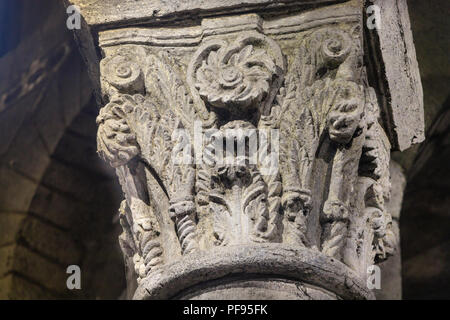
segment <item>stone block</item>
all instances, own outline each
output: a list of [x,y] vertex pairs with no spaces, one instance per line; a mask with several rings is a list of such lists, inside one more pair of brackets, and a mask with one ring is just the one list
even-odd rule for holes
[[26,212],[28,209],[37,187],[37,183],[5,166],[0,166],[0,190],[3,190],[0,194],[0,211],[7,212]]
[[0,279],[4,277],[13,270],[14,253],[15,253],[16,246],[17,245],[13,244],[12,245],[4,246],[5,247],[0,247]]
[[53,152],[65,131],[66,127],[62,113],[61,100],[64,100],[60,94],[58,87],[58,79],[55,79],[50,82],[46,92],[42,100],[39,104],[33,116],[32,120],[40,135],[44,141],[47,148],[50,154]]
[[21,239],[31,248],[37,251],[46,257],[64,265],[79,264],[81,257],[81,248],[75,243],[70,234],[32,217],[30,217],[24,222],[24,226],[21,232]]
[[57,299],[57,296],[49,291],[17,275],[12,274],[0,279],[0,300],[20,300],[43,299]]
[[62,65],[59,73],[58,74],[58,90],[62,98],[59,102],[63,112],[63,116],[66,126],[69,126],[73,120],[80,111],[82,107],[81,102],[80,88],[81,84],[80,73],[83,65],[77,52],[72,52],[68,58],[67,62]]
[[26,218],[26,214],[6,213],[0,213],[0,247],[9,244],[14,243],[16,240],[19,232],[23,224],[24,219]]
[[55,159],[54,159],[49,166],[47,171],[42,179],[42,183],[48,188],[57,190],[81,201],[85,203],[96,202],[96,187],[95,178],[88,172],[82,169],[71,166]]
[[33,112],[35,105],[40,99],[41,92],[44,88],[44,86],[40,86],[35,90],[29,93],[25,96],[14,102],[9,104],[6,109],[0,112],[0,154],[6,153],[15,137],[20,130],[22,130],[22,125],[25,119]]
[[36,191],[32,202],[29,209],[32,214],[40,217],[53,223],[58,226],[67,230],[76,230],[86,228],[92,215],[92,208],[89,206],[62,194],[51,190],[41,185]]
[[[169,3],[161,2],[137,2],[133,0],[109,0],[100,2],[96,2],[81,0],[66,0],[66,4],[74,4],[79,6],[88,24],[94,26],[109,24],[129,22],[138,20],[143,21],[155,21],[163,19],[169,19],[172,15],[185,16],[191,16],[205,15],[213,10],[215,14],[240,10],[259,9],[266,9],[269,7],[273,10],[277,8],[286,9],[289,5],[298,7],[304,4],[315,4],[326,3],[330,0],[282,0],[278,1],[268,0],[230,0],[225,2],[221,0],[192,0],[188,1],[176,0]],[[343,2],[346,0],[336,0],[335,2]]]
[[11,167],[15,170],[37,181],[39,181],[50,161],[49,151],[42,138],[39,132],[31,121],[26,121],[13,141],[7,153],[2,157],[1,161],[2,163]]
[[66,285],[67,275],[65,266],[54,263],[21,245],[17,245],[15,248],[12,260],[11,271],[23,275],[27,278],[54,292],[65,294],[70,293]]
[[406,186],[406,178],[400,165],[393,161],[391,161],[390,164],[391,193],[390,201],[386,204],[388,212],[391,214],[394,219],[400,219],[400,214],[402,206],[404,190]]
[[380,77],[385,79],[386,91],[382,97],[385,106],[390,106],[384,112],[386,119],[389,124],[388,132],[391,136],[391,142],[395,148],[401,151],[408,149],[412,145],[422,142],[425,138],[424,108],[423,101],[423,92],[409,18],[407,0],[401,0],[393,1],[376,0],[372,2],[380,8],[381,28],[372,30],[380,43],[373,48],[380,55],[374,59],[380,64],[376,67],[384,73]]
[[[400,245],[398,245],[394,254],[387,260],[379,264],[381,271],[381,289],[374,289],[376,296],[378,300],[402,300],[402,271],[401,252]],[[400,237],[399,232],[398,222],[393,220],[393,232],[396,234],[398,241]]]

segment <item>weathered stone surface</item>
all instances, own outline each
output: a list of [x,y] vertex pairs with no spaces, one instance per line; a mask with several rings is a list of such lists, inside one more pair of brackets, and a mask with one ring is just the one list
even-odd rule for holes
[[[398,245],[394,254],[388,260],[384,261],[379,264],[381,271],[381,288],[374,290],[377,300],[402,300],[402,272],[401,249],[400,245]],[[396,235],[398,244],[400,244],[400,236],[399,223],[395,219],[392,223],[392,228],[395,235]]]
[[393,219],[400,220],[400,215],[402,207],[403,198],[404,192],[406,185],[406,178],[402,168],[399,164],[394,161],[391,161],[390,166],[390,173],[391,187],[392,185],[390,198],[387,204],[387,210],[392,214]]
[[0,300],[23,300],[40,299],[45,300],[52,299],[56,299],[57,297],[55,294],[17,275],[11,274],[5,277],[0,279]]
[[15,242],[18,234],[23,224],[23,222],[26,216],[25,214],[9,213],[0,213],[0,233],[2,236],[0,239],[0,247],[6,245],[11,244]]
[[[223,6],[210,2],[197,12],[199,19],[188,26],[175,25],[163,9],[149,14],[146,6],[137,11],[134,2],[80,3],[91,32],[98,36],[102,59],[99,65],[102,97],[105,103],[97,119],[98,126],[97,142],[99,155],[116,169],[125,197],[119,212],[123,231],[120,241],[129,269],[136,271],[130,282],[137,281],[136,299],[209,297],[203,290],[211,280],[216,291],[229,295],[236,290],[228,276],[247,273],[250,286],[259,287],[251,274],[270,275],[286,292],[286,296],[308,298],[280,280],[288,278],[314,285],[327,292],[314,297],[369,299],[374,295],[364,286],[368,266],[384,260],[394,253],[398,237],[392,227],[392,217],[386,205],[392,195],[390,169],[390,152],[393,147],[406,147],[402,129],[409,124],[391,116],[398,111],[383,99],[384,88],[370,86],[369,82],[379,75],[378,64],[368,70],[364,60],[363,1],[354,0],[339,4],[317,1],[314,10],[295,10],[286,15],[280,8],[287,8],[284,1],[275,1],[270,17],[257,11],[267,4],[260,0],[251,14],[241,12],[249,3],[241,1],[234,9],[233,2]],[[175,2],[170,10],[174,17],[195,7],[196,1],[178,7]],[[161,14],[157,25],[138,26],[138,22],[151,22],[154,14]],[[201,10],[212,10],[214,17],[202,17]],[[98,57],[91,58],[91,69],[98,67]],[[261,298],[270,291],[255,289]],[[382,56],[384,65],[396,65]],[[86,47],[89,55],[93,47]],[[223,277],[223,283],[214,282]]]
[[13,263],[13,258],[16,246],[11,244],[11,245],[4,246],[0,247],[0,279],[4,277],[9,273],[11,272]]
[[[28,217],[24,224],[20,234],[21,240],[26,242],[29,247],[39,252],[50,259],[63,265],[79,264],[81,256],[81,249],[67,233],[55,227],[40,221],[32,217]],[[64,248],[66,250],[60,250],[60,248]]]
[[[45,94],[40,102],[37,106],[36,110],[32,116],[31,124],[37,131],[35,135],[39,136],[46,149],[46,153],[50,154],[53,152],[62,136],[66,127],[63,116],[63,111],[61,107],[62,96],[60,95],[59,84],[59,80],[55,79],[50,81],[45,91],[44,89]],[[39,172],[39,177],[43,173]],[[52,122],[52,126],[48,124]]]
[[37,186],[36,182],[14,171],[10,167],[4,166],[0,166],[0,188],[2,191],[0,194],[0,211],[5,212],[16,212],[23,213],[27,211]]
[[[66,194],[70,197],[84,203],[95,203],[97,198],[98,184],[86,185],[84,183],[86,181],[91,181],[91,172],[82,168],[76,167],[62,161],[54,160],[49,165],[42,181],[43,185],[49,188],[56,189],[61,192]],[[84,185],[85,185],[84,189],[77,188]],[[101,179],[102,175],[96,175]]]
[[0,279],[8,273],[19,274],[37,283],[41,283],[46,288],[51,291],[64,295],[66,295],[70,292],[67,290],[66,283],[67,277],[66,270],[63,266],[56,264],[44,258],[38,254],[20,245],[11,246],[0,248]]
[[376,298],[382,300],[400,300],[402,297],[402,263],[401,258],[400,235],[399,223],[404,191],[406,184],[406,179],[401,166],[394,161],[391,161],[390,166],[391,193],[390,198],[386,205],[387,210],[392,216],[392,230],[397,240],[397,245],[394,254],[386,261],[379,264],[381,271],[381,289],[375,290]]
[[[6,9],[1,12],[1,29],[11,31],[19,29],[22,37],[18,40],[10,33],[0,35],[0,43],[4,38],[16,40],[18,45],[12,52],[3,55],[4,46],[0,50],[0,152],[2,163],[0,167],[0,187],[2,192],[0,198],[0,295],[2,299],[75,298],[74,292],[66,288],[67,275],[64,271],[70,263],[79,264],[82,268],[82,294],[84,298],[116,298],[124,288],[123,265],[117,242],[118,233],[112,220],[118,204],[110,199],[114,197],[110,186],[118,183],[109,177],[103,181],[96,179],[103,174],[89,167],[93,159],[102,164],[95,151],[96,114],[98,110],[92,100],[92,89],[83,62],[65,24],[67,15],[59,0],[36,1],[5,1]],[[88,133],[93,148],[80,145],[75,141],[64,138],[74,132],[73,120],[88,103],[91,103],[90,124],[95,128]],[[54,167],[46,168],[50,161],[54,161],[55,151],[63,136],[63,146],[59,149],[58,158],[69,164],[64,176],[53,185],[44,186],[45,177]],[[84,191],[96,203],[89,205],[71,195],[70,188]],[[69,179],[79,172],[70,169],[78,166],[92,169],[80,179]],[[26,10],[39,7],[39,11]],[[7,15],[9,22],[3,20]],[[82,151],[86,153],[72,155]]]
[[[50,156],[49,151],[38,130],[33,124],[31,120],[27,120],[26,129],[20,131],[13,142],[6,155],[2,157],[0,161],[4,166],[8,166],[13,170],[34,181],[38,181],[50,162]],[[27,150],[27,157],[23,157],[24,149]]]
[[179,299],[200,300],[291,300],[337,300],[337,296],[322,289],[306,284],[284,279],[275,279],[266,278],[262,280],[253,280],[243,279],[238,277],[232,281],[225,283],[222,281],[217,281],[217,284],[211,283],[206,284],[200,287],[196,287],[175,298]]
[[67,230],[72,229],[79,230],[88,229],[89,221],[94,214],[95,208],[92,208],[88,205],[68,196],[40,185],[35,193],[29,208],[29,212],[62,228]]
[[0,135],[2,138],[0,142],[0,154],[3,155],[7,152],[10,146],[30,112],[34,111],[42,96],[42,91],[46,86],[46,84],[40,84],[34,91],[27,94],[27,95],[8,105],[9,107],[0,113]]
[[111,24],[128,24],[150,22],[165,20],[173,20],[174,18],[188,17],[190,18],[201,17],[205,15],[218,15],[235,11],[260,10],[269,8],[273,10],[280,9],[285,10],[306,5],[332,4],[333,3],[343,2],[346,0],[256,0],[232,0],[224,2],[220,0],[195,0],[185,1],[181,0],[161,1],[152,0],[143,2],[141,1],[137,2],[133,0],[108,0],[100,2],[89,0],[66,0],[65,2],[69,4],[74,4],[79,6],[84,17],[89,25],[94,26],[101,26]]
[[[38,35],[41,45],[37,47],[35,42],[36,38],[30,37],[29,41],[24,41],[14,54],[8,54],[0,58],[0,66],[2,70],[2,77],[0,77],[0,112],[5,110],[6,107],[23,98],[29,93],[38,88],[56,73],[68,56],[71,50],[69,43],[68,33],[57,32],[59,36],[53,36],[48,34],[46,38],[42,39],[42,35]],[[59,23],[56,20],[48,19],[54,23]],[[58,28],[54,28],[53,33]]]
[[380,72],[379,76],[381,81],[385,80],[385,84],[379,86],[388,86],[381,92],[384,109],[384,116],[388,118],[389,127],[388,131],[395,147],[402,151],[407,149],[412,145],[422,142],[425,138],[424,108],[423,101],[423,92],[409,18],[407,0],[392,1],[375,0],[371,2],[380,8],[381,28],[372,30],[372,37],[370,41],[378,42],[371,48],[376,52],[374,56],[381,55],[377,62],[383,65],[379,67]]
[[[270,279],[271,276],[304,281],[325,291],[329,298],[334,298],[334,294],[343,299],[373,299],[373,295],[364,282],[351,270],[341,263],[320,253],[304,248],[295,248],[278,244],[264,244],[257,248],[246,246],[219,248],[214,252],[199,252],[186,256],[182,260],[166,265],[164,270],[158,270],[144,280],[142,284],[135,293],[135,299],[159,299],[178,298],[183,298],[183,291],[199,284],[208,287],[208,282],[217,279],[222,279],[225,283],[233,279],[233,275],[244,275],[246,279],[257,278],[264,275]],[[193,295],[192,291],[187,290],[186,298]],[[286,294],[291,295],[296,293],[287,289]],[[262,297],[255,296],[260,300]]]

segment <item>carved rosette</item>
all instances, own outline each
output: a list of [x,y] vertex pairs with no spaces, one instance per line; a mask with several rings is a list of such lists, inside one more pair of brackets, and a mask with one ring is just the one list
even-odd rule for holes
[[261,108],[260,104],[270,104],[272,98],[284,76],[284,60],[279,46],[271,39],[258,33],[248,32],[245,36],[241,36],[230,43],[225,40],[212,40],[202,45],[197,51],[191,61],[188,72],[188,78],[204,101],[211,106],[219,108],[227,108],[234,112],[241,113],[249,109]]
[[[105,46],[105,57],[101,64],[103,92],[108,102],[98,116],[98,153],[116,169],[126,197],[121,209],[122,234],[121,243],[125,255],[134,265],[139,285],[135,298],[169,298],[201,282],[244,272],[291,278],[327,289],[338,297],[372,298],[363,285],[367,266],[392,254],[395,243],[385,202],[389,199],[389,163],[390,145],[380,120],[375,90],[369,87],[362,57],[361,33],[357,22],[348,22],[341,25],[325,25],[293,33],[292,37],[270,37],[261,29],[218,33],[204,39],[195,48],[161,47],[142,43]],[[324,270],[312,260],[342,270],[329,288],[319,280]],[[245,145],[243,155],[228,154],[218,146],[241,144]],[[210,119],[202,124],[200,137],[193,131],[195,120]],[[310,264],[316,277],[303,272],[303,262]],[[201,279],[200,270],[210,270],[206,279]],[[342,286],[339,279],[352,282],[354,286]],[[276,160],[263,151],[277,152]],[[234,24],[246,18],[235,17]],[[280,270],[268,270],[278,264]]]
[[221,46],[217,43],[218,51],[212,50],[202,62],[201,66],[196,70],[195,75],[196,82],[195,86],[198,90],[201,97],[212,105],[218,107],[223,107],[227,105],[233,104],[243,108],[256,104],[262,100],[268,93],[272,82],[273,75],[276,74],[276,66],[274,62],[267,54],[265,50],[261,49],[256,49],[250,44],[244,46],[245,42],[239,45],[231,46],[224,44]]

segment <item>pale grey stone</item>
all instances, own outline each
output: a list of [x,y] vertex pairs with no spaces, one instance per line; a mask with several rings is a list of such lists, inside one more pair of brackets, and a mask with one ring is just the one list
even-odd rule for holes
[[[304,1],[231,1],[224,5],[211,1],[145,3],[138,8],[136,1],[75,2],[81,6],[88,24],[81,33],[93,75],[101,85],[101,99],[105,104],[98,116],[98,154],[115,168],[125,196],[120,209],[120,219],[123,229],[120,241],[125,256],[131,289],[137,284],[134,299],[189,298],[231,298],[236,292],[249,298],[344,299],[372,299],[375,295],[366,287],[367,267],[384,260],[395,253],[398,240],[387,203],[399,205],[398,179],[390,174],[390,153],[392,148],[406,148],[411,121],[398,121],[396,108],[391,119],[383,117],[390,105],[380,105],[381,88],[369,86],[369,78],[378,77],[377,70],[367,69],[364,63],[363,1],[316,1],[314,10],[294,10],[287,17],[282,10]],[[236,164],[218,163],[223,154],[215,153],[216,137],[238,143],[237,130],[247,130],[252,143]],[[250,154],[265,149],[280,149],[277,166],[269,156],[260,157],[256,163],[250,163]],[[186,154],[179,147],[178,129],[184,129],[192,150]],[[217,134],[195,143],[195,121],[201,121],[201,130]],[[183,14],[200,19],[185,27],[167,17],[179,17]],[[257,133],[278,129],[280,141],[263,140]],[[93,31],[103,57],[92,57],[94,42],[88,37]],[[184,157],[191,159],[199,154],[203,156],[202,163],[178,162]],[[258,12],[269,3],[273,4],[270,18]],[[420,101],[412,121],[421,122]],[[160,18],[155,25],[140,26],[135,23],[156,21],[154,15]],[[241,13],[250,3],[257,4],[250,13]],[[395,186],[394,200],[390,202],[392,182]],[[391,68],[392,61],[386,58],[382,63]],[[207,11],[214,14],[207,18],[201,15]]]
[[373,49],[375,55],[380,55],[378,61],[381,65],[377,67],[380,71],[380,87],[387,86],[381,90],[381,98],[383,102],[385,115],[389,124],[388,128],[394,142],[394,147],[401,151],[408,149],[411,145],[421,143],[425,138],[423,92],[409,18],[407,0],[392,1],[374,0],[373,4],[379,6],[381,18],[381,28],[372,30],[370,40],[375,42]]
[[[284,291],[279,298],[293,297],[293,295],[298,295],[298,289],[282,283],[295,283],[302,286],[304,282],[323,292],[327,299],[374,299],[373,293],[366,287],[366,283],[360,279],[358,275],[340,262],[321,253],[301,247],[296,248],[278,244],[262,244],[257,248],[250,246],[235,246],[219,248],[211,252],[198,252],[184,257],[180,260],[167,265],[145,278],[135,294],[134,299],[194,298],[196,294],[205,296],[207,291],[213,291],[218,284],[217,279],[221,279],[220,285],[223,289],[230,287],[229,291],[235,291],[233,287],[238,285],[234,276],[239,276],[254,283],[259,279],[266,279],[276,282],[273,278],[277,278],[280,286]],[[261,299],[265,293],[262,289],[254,298]],[[189,289],[200,284],[202,287],[198,290]],[[227,299],[228,292],[223,298]]]
[[88,24],[94,26],[103,26],[111,24],[133,24],[165,20],[174,20],[174,16],[179,17],[190,18],[214,15],[237,11],[260,10],[269,8],[273,10],[279,9],[283,10],[301,7],[307,5],[315,4],[317,5],[343,2],[346,0],[230,0],[226,1],[220,0],[152,0],[146,1],[124,0],[103,0],[100,2],[93,0],[63,0],[69,4],[74,4],[79,6]]

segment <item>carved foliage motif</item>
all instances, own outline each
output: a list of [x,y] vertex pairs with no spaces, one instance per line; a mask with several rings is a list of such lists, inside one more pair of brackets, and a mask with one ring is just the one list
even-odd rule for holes
[[[272,39],[253,31],[206,41],[193,54],[188,64],[179,66],[167,51],[161,50],[157,53],[143,46],[125,45],[112,49],[102,63],[104,93],[110,102],[99,112],[98,153],[118,170],[126,198],[121,213],[124,230],[121,242],[127,256],[133,257],[137,274],[142,278],[177,250],[184,254],[199,250],[210,250],[214,245],[228,246],[246,243],[277,242],[319,250],[362,272],[364,266],[385,258],[392,252],[395,244],[384,202],[389,198],[389,144],[379,121],[378,107],[374,90],[368,86],[362,61],[361,38],[358,28],[321,27],[304,33],[293,53],[283,57],[280,46]],[[251,134],[243,138],[254,141],[239,158],[227,163],[226,154],[216,154],[215,144],[238,143],[240,129]],[[216,119],[203,125],[203,129],[213,131],[198,145],[193,143],[194,121],[200,119]],[[274,150],[279,148],[279,163],[264,155],[255,163],[250,163],[251,154],[263,150]],[[187,129],[188,149],[180,148],[180,137],[175,133],[180,129]],[[279,130],[281,140],[262,139],[261,133]],[[174,232],[178,245],[162,243],[162,235]],[[205,161],[201,163],[176,161],[183,157],[193,160],[199,151]],[[151,188],[157,188],[161,197],[155,199]],[[223,116],[219,109],[228,110],[231,115]],[[274,167],[267,175],[261,168]],[[150,188],[149,180],[156,181]]]
[[132,96],[125,95],[125,96],[115,96],[106,107],[102,108],[98,117],[97,118],[97,123],[99,127],[97,138],[99,154],[105,160],[109,162],[111,166],[116,167],[125,164],[133,158],[139,153],[135,134],[131,130],[126,120],[128,114],[129,114],[133,111],[136,104]]
[[[273,236],[273,226],[269,226],[272,215],[279,215],[278,211],[273,209],[266,203],[270,193],[260,171],[258,164],[251,164],[248,150],[243,156],[236,159],[227,159],[226,154],[223,163],[217,161],[218,154],[213,154],[205,166],[210,176],[209,199],[208,205],[214,217],[214,236],[218,245],[224,245],[237,244],[249,241],[262,242]],[[207,145],[206,149],[212,148],[214,143],[225,141],[235,142],[239,141],[244,142],[245,136],[239,136],[235,130],[246,129],[252,133],[248,140],[257,142],[257,129],[249,123],[244,121],[231,121],[217,131],[216,138]]]
[[[118,174],[127,199],[126,206],[133,212],[132,203],[139,201],[157,202],[157,199],[151,199],[150,193],[140,181],[145,180],[145,171],[122,170],[121,168],[129,166],[129,162],[137,157],[140,165],[150,169],[150,174],[160,183],[161,192],[167,195],[170,201],[169,212],[165,213],[173,220],[180,243],[181,250],[186,253],[195,250],[195,210],[193,189],[195,171],[191,165],[179,165],[175,162],[177,155],[172,152],[177,142],[174,132],[194,121],[191,101],[183,85],[164,61],[164,57],[148,56],[140,55],[141,60],[133,61],[136,56],[130,48],[120,50],[110,59],[106,59],[102,65],[105,72],[105,91],[112,96],[109,103],[101,110],[97,122],[99,124],[98,141],[99,154],[113,166],[118,167]],[[161,232],[162,212],[154,211],[151,205],[139,210],[140,216],[154,221],[139,233],[133,228],[137,218],[132,214],[125,229],[135,238],[140,237],[145,242],[142,250],[136,250],[133,258],[138,276],[145,276],[152,267],[162,262],[162,259],[154,260],[156,247],[162,247],[158,239]],[[136,74],[143,75],[138,86],[136,80]],[[140,189],[140,194],[134,191]],[[136,265],[143,265],[139,269]]]

